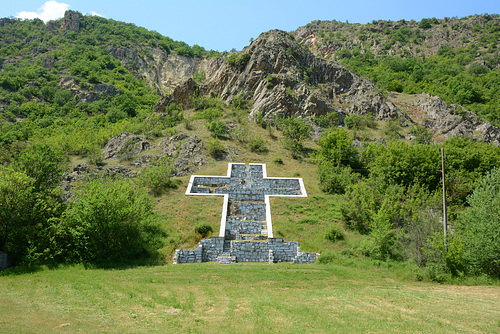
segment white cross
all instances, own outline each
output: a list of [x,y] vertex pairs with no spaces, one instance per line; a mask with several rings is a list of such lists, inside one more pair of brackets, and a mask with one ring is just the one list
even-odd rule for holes
[[[271,218],[269,197],[273,196],[290,197],[307,197],[307,195],[302,178],[289,178],[267,177],[266,164],[249,164],[248,169],[245,164],[237,163],[229,163],[227,176],[206,176],[192,175],[186,191],[186,195],[215,196],[224,196],[224,200],[219,237],[226,237],[226,223],[228,218],[243,221],[266,221],[268,238],[273,238],[272,223]],[[248,211],[247,208],[253,208],[253,210]],[[245,205],[241,205],[242,201]]]

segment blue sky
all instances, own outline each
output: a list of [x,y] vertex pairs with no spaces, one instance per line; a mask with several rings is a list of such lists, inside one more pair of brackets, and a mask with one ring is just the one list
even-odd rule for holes
[[463,17],[474,14],[500,14],[500,0],[443,0],[422,0],[409,2],[398,0],[371,1],[367,0],[300,0],[277,1],[267,0],[240,1],[236,0],[192,0],[188,1],[152,0],[131,1],[127,0],[60,0],[56,1],[32,0],[20,0],[6,2],[0,6],[0,17],[13,17],[32,18],[36,16],[46,20],[61,17],[66,9],[92,14],[130,23],[156,31],[175,40],[183,41],[191,45],[197,44],[209,49],[221,51],[235,49],[240,50],[249,43],[250,38],[257,38],[260,33],[273,29],[291,31],[314,20],[330,20],[347,21],[351,23],[366,23],[375,20],[414,20],[419,21],[423,18]]

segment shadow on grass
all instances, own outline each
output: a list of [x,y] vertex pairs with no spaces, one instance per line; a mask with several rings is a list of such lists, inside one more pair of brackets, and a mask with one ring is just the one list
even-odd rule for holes
[[159,256],[146,258],[110,263],[105,262],[99,263],[70,263],[43,265],[18,265],[12,266],[0,271],[0,276],[15,276],[39,272],[47,269],[51,270],[55,270],[66,267],[76,266],[82,264],[84,268],[90,270],[94,269],[115,270],[123,270],[141,267],[149,267],[165,265],[167,260]]

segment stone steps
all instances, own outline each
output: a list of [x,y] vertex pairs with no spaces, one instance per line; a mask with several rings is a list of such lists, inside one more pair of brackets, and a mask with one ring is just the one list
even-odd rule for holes
[[231,256],[230,253],[223,252],[223,253],[218,256],[217,261],[221,264],[228,264],[235,263],[236,261],[236,256]]

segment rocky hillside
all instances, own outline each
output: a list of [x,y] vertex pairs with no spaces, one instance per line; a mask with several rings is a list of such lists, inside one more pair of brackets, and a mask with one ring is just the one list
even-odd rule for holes
[[[0,19],[0,121],[2,125],[0,143],[9,145],[16,141],[28,141],[32,136],[42,137],[57,127],[56,119],[63,118],[68,124],[79,118],[96,117],[98,126],[105,127],[105,122],[118,123],[123,120],[143,119],[153,110],[162,115],[173,103],[187,109],[193,106],[193,97],[205,94],[218,97],[229,105],[236,99],[251,102],[250,118],[274,124],[276,117],[300,117],[321,130],[313,119],[327,115],[341,126],[347,115],[364,115],[380,120],[397,120],[405,127],[420,125],[432,130],[436,139],[463,133],[476,139],[499,143],[498,130],[467,109],[487,107],[493,118],[497,117],[495,83],[498,73],[498,15],[486,15],[460,19],[426,19],[419,22],[397,22],[379,21],[364,25],[325,21],[315,21],[291,33],[275,30],[263,33],[239,53],[221,54],[185,44],[132,25],[68,11],[63,19],[45,24],[39,20],[27,21]],[[441,75],[438,70],[432,72],[435,82],[426,81],[426,68],[418,64],[383,81],[379,72],[386,64],[382,61],[411,60],[467,48],[468,55],[457,66],[473,68],[467,75],[477,73],[481,80],[482,90],[460,86],[468,80],[455,82],[449,71]],[[385,93],[383,88],[390,91],[409,93],[429,93],[435,96],[423,95],[409,106],[403,101]],[[419,70],[423,73],[418,88],[411,91],[399,88],[398,84],[406,84],[404,75],[414,78]],[[92,148],[73,148],[73,154],[87,154]],[[462,96],[464,109],[448,97]],[[435,94],[436,87],[452,87],[442,94]],[[361,60],[376,64],[369,68]],[[101,139],[98,144],[102,147],[107,140]]]
[[477,51],[475,61],[479,61],[490,67],[498,67],[498,35],[500,23],[500,15],[475,15],[464,18],[424,19],[418,22],[401,20],[395,21],[376,20],[367,24],[352,24],[336,21],[314,21],[296,30],[293,34],[300,42],[323,57],[339,60],[357,50],[361,52],[370,51],[376,56],[385,55],[407,57],[427,57],[437,55],[440,49],[445,48],[455,49],[473,47]]

